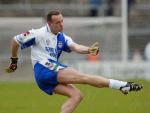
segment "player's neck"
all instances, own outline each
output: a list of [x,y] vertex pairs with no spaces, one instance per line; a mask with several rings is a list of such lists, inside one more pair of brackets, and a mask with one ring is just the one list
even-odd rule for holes
[[55,35],[59,34],[57,33],[59,32],[56,32],[51,29],[51,32]]
[[59,33],[57,32],[51,28],[49,24],[48,23],[48,28],[49,32],[53,33],[51,34],[57,35]]

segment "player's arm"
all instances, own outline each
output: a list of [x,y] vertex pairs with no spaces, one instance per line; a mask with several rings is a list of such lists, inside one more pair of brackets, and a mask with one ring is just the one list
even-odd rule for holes
[[81,54],[88,54],[97,55],[99,52],[99,46],[98,42],[97,42],[93,44],[89,47],[75,43],[70,44],[70,46],[69,46],[71,50]]
[[11,42],[11,56],[10,60],[11,60],[10,66],[6,69],[6,72],[10,73],[15,71],[17,68],[18,54],[17,56],[19,45],[14,38],[13,38]]
[[36,42],[37,44],[36,37],[32,31],[28,32],[26,32],[16,36],[12,39],[11,48],[11,56],[10,60],[11,58],[11,62],[10,66],[6,69],[6,72],[10,73],[15,71],[17,68],[17,63],[18,59],[17,52],[18,54],[18,49],[20,46],[22,50],[23,49],[31,46],[35,44]]
[[88,49],[89,51],[89,47],[75,43],[73,43],[69,46],[71,50],[81,54],[88,54],[89,53]]
[[97,55],[99,52],[99,44],[100,43],[96,42],[90,46],[90,47],[78,44],[74,42],[71,38],[71,37],[68,36],[64,34],[67,47],[69,47],[69,49],[78,53],[83,54],[88,54]]
[[18,51],[19,45],[14,38],[13,38],[11,42],[11,54],[13,58],[17,58],[19,56],[17,55]]

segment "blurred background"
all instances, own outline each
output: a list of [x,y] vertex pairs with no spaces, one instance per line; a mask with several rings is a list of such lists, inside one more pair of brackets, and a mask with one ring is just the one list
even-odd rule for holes
[[39,89],[34,80],[33,68],[30,59],[30,48],[19,51],[18,57],[19,57],[18,69],[13,73],[9,74],[5,73],[4,69],[9,66],[11,54],[10,47],[11,39],[16,35],[27,31],[34,28],[35,29],[40,27],[46,24],[44,19],[47,12],[54,9],[58,9],[62,12],[64,16],[65,28],[64,32],[71,37],[75,42],[89,46],[98,41],[100,44],[100,54],[96,56],[84,55],[80,55],[73,52],[71,54],[63,53],[60,61],[81,71],[87,73],[105,76],[109,78],[113,78],[141,83],[144,85],[144,89],[140,92],[135,93],[131,93],[127,96],[122,95],[119,91],[115,91],[107,88],[99,89],[85,85],[76,85],[81,91],[85,97],[75,112],[80,113],[150,113],[150,107],[149,109],[150,101],[150,53],[150,1],[148,0],[0,0],[0,113],[59,113],[60,111],[61,105],[67,98],[57,95],[51,96],[47,95]]
[[45,25],[44,17],[48,11],[55,9],[59,9],[63,13],[64,17],[65,27],[65,31],[64,31],[67,35],[71,36],[74,41],[78,43],[90,46],[92,44],[97,41],[100,43],[100,54],[94,57],[87,55],[79,55],[75,53],[70,54],[66,53],[63,54],[60,60],[64,63],[76,68],[81,71],[93,74],[99,74],[103,76],[116,78],[121,79],[141,79],[150,80],[150,46],[147,45],[150,41],[150,21],[149,23],[150,15],[150,0],[0,0],[0,65],[0,78],[2,81],[13,80],[34,80],[33,76],[32,67],[30,59],[30,49],[19,50],[19,66],[16,72],[11,74],[12,77],[4,72],[4,68],[8,66],[10,61],[9,61],[11,54],[10,48],[10,44],[12,37],[23,32],[25,32],[33,28],[38,28]]

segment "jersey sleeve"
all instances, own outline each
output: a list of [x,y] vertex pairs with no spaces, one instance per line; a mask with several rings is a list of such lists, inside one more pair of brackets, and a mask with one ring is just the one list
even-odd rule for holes
[[71,48],[70,50],[69,45],[70,45],[75,42],[71,39],[72,38],[64,34],[65,40],[65,44],[64,51],[69,52],[71,52]]
[[21,49],[23,49],[31,46],[37,43],[38,42],[37,37],[35,31],[36,30],[30,30],[30,31],[22,33],[14,37],[15,41],[21,46]]

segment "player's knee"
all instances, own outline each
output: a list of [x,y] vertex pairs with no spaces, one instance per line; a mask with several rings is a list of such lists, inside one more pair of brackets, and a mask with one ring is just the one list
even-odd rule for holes
[[78,102],[82,101],[83,97],[84,97],[82,93],[79,91],[75,91],[72,96],[72,98],[75,99],[73,100]]

